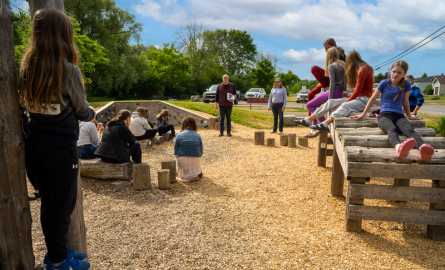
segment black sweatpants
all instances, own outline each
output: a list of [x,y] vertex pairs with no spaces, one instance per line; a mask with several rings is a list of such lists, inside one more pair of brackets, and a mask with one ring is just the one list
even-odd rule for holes
[[416,147],[418,150],[423,143],[424,143],[420,136],[415,132],[413,127],[411,123],[407,120],[403,114],[396,113],[392,112],[381,112],[378,121],[378,125],[381,129],[387,133],[390,144],[394,147],[398,144],[400,144],[399,135],[398,136],[399,130],[404,135],[409,138],[414,138],[416,141]]
[[[136,164],[141,163],[142,163],[142,151],[139,142],[136,142],[129,144],[131,158]],[[112,158],[100,156],[101,160],[107,163],[126,163],[124,162],[120,162]]]
[[61,143],[42,137],[37,137],[31,138],[27,137],[25,148],[25,153],[29,169],[34,176],[38,186],[41,199],[41,224],[50,260],[54,263],[58,263],[67,259],[67,241],[70,218],[76,204],[79,162],[77,146]]
[[158,127],[158,131],[160,136],[162,136],[163,133],[168,133],[166,132],[171,131],[172,136],[174,137],[175,135],[175,130],[173,125],[169,125],[166,127]]
[[146,133],[144,135],[140,136],[135,136],[136,140],[142,140],[149,139],[154,137],[158,131],[157,129],[153,129],[149,130],[146,130]]

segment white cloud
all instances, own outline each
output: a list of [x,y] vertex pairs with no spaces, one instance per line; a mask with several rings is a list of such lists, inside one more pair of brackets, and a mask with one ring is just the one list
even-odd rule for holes
[[326,53],[324,49],[320,49],[310,48],[309,50],[297,51],[291,49],[283,53],[283,57],[284,56],[290,59],[295,63],[308,64],[313,64],[322,65],[325,61],[326,57]]

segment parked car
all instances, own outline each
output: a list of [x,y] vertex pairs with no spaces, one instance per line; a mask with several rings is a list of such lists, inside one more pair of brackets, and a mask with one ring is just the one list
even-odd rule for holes
[[298,93],[296,102],[298,103],[301,102],[307,102],[308,100],[308,91],[306,90],[300,90],[300,92]]
[[252,88],[247,91],[245,95],[247,100],[248,97],[249,98],[262,98],[266,97],[266,91],[262,88]]
[[[207,91],[203,93],[203,101],[204,103],[215,102],[216,92],[218,85],[212,85],[211,87],[206,90]],[[238,102],[240,99],[241,92],[240,91],[236,91],[237,95],[235,101],[234,99],[234,104],[238,104]]]

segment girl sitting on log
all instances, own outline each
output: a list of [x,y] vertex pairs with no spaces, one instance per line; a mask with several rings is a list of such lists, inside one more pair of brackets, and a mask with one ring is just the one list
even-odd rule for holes
[[[104,128],[102,123],[100,123],[96,126],[94,123],[96,120],[96,113],[92,120],[88,122],[81,121],[79,124],[79,138],[77,142],[77,146],[79,154],[79,159],[93,159],[97,157],[93,153],[97,150],[100,139],[98,132],[103,132]],[[94,110],[91,106],[90,108]]]
[[328,131],[328,125],[332,123],[335,118],[348,116],[352,112],[361,112],[366,106],[372,94],[374,81],[372,67],[368,65],[365,61],[363,61],[359,53],[355,51],[352,51],[348,53],[346,60],[346,79],[348,87],[355,87],[354,93],[348,98],[330,99],[316,110],[311,116],[303,120],[297,120],[296,123],[305,126],[309,126],[311,121],[326,114],[328,111],[337,107],[337,110],[333,112],[329,118],[320,124],[310,126],[312,129]]
[[[420,150],[421,161],[430,161],[434,153],[434,149],[430,144],[425,144],[421,138],[414,130],[413,125],[406,119],[415,120],[421,119],[418,117],[410,114],[409,93],[411,89],[411,85],[409,81],[405,80],[405,76],[408,70],[408,63],[402,60],[398,60],[391,66],[391,78],[381,81],[368,103],[365,109],[361,115],[350,117],[357,120],[363,118],[369,110],[376,99],[381,93],[381,108],[378,123],[379,127],[388,134],[388,138],[390,143],[395,149],[399,158],[406,158],[409,154],[410,150],[415,147]],[[401,144],[398,134],[400,130],[408,138]]]
[[123,163],[130,162],[130,156],[135,163],[141,163],[142,155],[140,144],[136,140],[134,136],[129,129],[131,122],[131,112],[127,110],[121,110],[115,118],[108,122],[102,137],[102,140],[98,148],[95,153],[95,155],[100,157],[104,162],[111,163]]
[[177,176],[177,180],[184,182],[197,181],[202,176],[201,161],[201,157],[203,153],[203,145],[201,137],[197,132],[197,125],[196,121],[193,117],[187,116],[183,121],[181,127],[181,132],[177,136],[175,141],[174,154],[176,156]]
[[165,109],[158,114],[156,118],[157,120],[157,127],[159,135],[162,136],[163,133],[168,133],[166,132],[171,131],[172,137],[175,137],[175,133],[174,126],[170,124],[169,123],[169,114],[170,114],[169,110]]
[[27,167],[35,177],[41,198],[40,220],[48,252],[45,256],[44,261],[47,269],[65,269],[82,270],[90,268],[90,263],[83,261],[87,254],[71,252],[67,247],[68,233],[70,225],[70,217],[76,205],[78,181],[79,159],[77,147],[79,132],[78,121],[89,121],[93,119],[95,113],[88,105],[81,72],[78,66],[79,61],[73,34],[73,27],[70,19],[64,12],[52,9],[40,9],[35,14],[32,21],[31,44],[23,57],[20,70],[19,89],[19,94],[22,104],[27,107],[30,115],[29,130],[26,136],[25,152]]
[[158,131],[158,129],[153,129],[153,124],[152,122],[148,120],[149,110],[142,107],[139,107],[132,115],[132,120],[130,125],[129,128],[137,140],[139,140],[150,139],[154,137]]

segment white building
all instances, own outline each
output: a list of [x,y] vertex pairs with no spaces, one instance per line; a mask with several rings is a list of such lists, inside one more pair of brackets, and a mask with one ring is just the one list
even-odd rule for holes
[[431,84],[432,86],[432,82],[435,77],[436,76],[429,76],[431,77],[419,78],[414,79],[414,86],[415,84],[418,88],[419,86],[420,92],[421,90],[422,94],[426,87],[427,86]]
[[441,75],[437,76],[434,76],[434,79],[432,80],[433,94],[434,95],[445,95],[445,75]]

